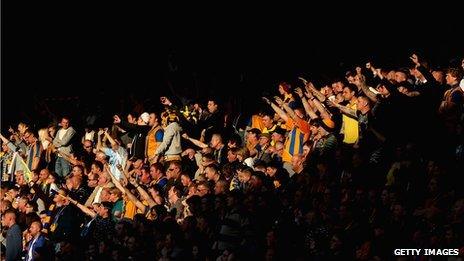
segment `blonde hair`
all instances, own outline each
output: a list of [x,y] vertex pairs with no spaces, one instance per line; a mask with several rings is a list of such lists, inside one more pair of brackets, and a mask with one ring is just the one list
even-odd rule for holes
[[48,136],[49,138],[48,130],[47,128],[43,128],[38,131],[39,141],[43,142],[44,141],[45,141]]

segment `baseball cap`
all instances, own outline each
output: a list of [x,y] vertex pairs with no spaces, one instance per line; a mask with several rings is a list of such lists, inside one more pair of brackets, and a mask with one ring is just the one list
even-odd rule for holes
[[145,112],[140,115],[140,116],[143,121],[147,124],[148,124],[149,120],[149,114],[146,112]]

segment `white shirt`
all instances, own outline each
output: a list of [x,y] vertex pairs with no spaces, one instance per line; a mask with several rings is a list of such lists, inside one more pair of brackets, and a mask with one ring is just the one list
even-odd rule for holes
[[58,132],[58,134],[57,134],[60,139],[64,139],[63,138],[69,129],[70,128],[66,129],[61,128]]
[[32,253],[33,247],[33,246],[38,238],[39,237],[35,237],[28,250],[28,257],[27,261],[31,261],[33,257],[33,251]]

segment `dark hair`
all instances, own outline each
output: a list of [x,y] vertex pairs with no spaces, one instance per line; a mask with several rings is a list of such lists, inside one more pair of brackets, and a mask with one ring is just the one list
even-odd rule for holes
[[102,163],[98,161],[95,161],[91,163],[93,164],[101,171],[103,171],[103,164]]

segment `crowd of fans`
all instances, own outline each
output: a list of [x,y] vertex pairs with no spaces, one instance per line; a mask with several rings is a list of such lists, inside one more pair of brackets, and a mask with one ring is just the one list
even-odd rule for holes
[[377,68],[370,62],[320,86],[300,77],[300,87],[281,82],[275,90],[275,96],[260,97],[261,110],[251,113],[247,128],[238,128],[216,98],[210,97],[207,103],[176,103],[172,97],[161,97],[162,110],[114,115],[111,125],[99,129],[91,117],[84,130],[74,129],[71,119],[63,116],[59,125],[38,126],[34,123],[19,122],[18,127],[2,134],[1,173],[2,256],[8,260],[175,260],[294,260],[343,258],[365,260],[390,259],[395,248],[451,248],[464,250],[464,195],[458,179],[464,172],[464,61],[461,67],[433,67],[414,53],[410,58],[411,66],[404,68]]

